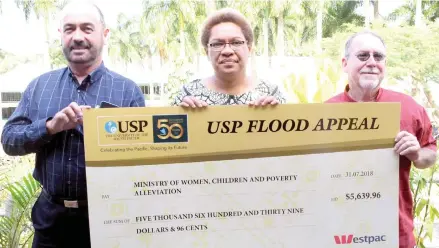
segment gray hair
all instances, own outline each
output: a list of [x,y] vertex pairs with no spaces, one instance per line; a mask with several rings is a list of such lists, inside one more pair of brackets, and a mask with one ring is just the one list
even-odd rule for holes
[[94,3],[90,1],[82,0],[84,1],[71,1],[65,5],[64,6],[61,12],[60,11],[59,20],[62,27],[62,21],[65,16],[66,16],[66,11],[70,8],[68,7],[73,7],[76,5],[83,4],[87,4],[95,8],[97,11],[99,18],[99,20],[103,27],[104,29],[106,26],[105,19],[103,13],[99,7]]
[[346,42],[345,47],[345,57],[346,59],[349,55],[349,50],[351,46],[353,41],[357,36],[364,35],[370,35],[375,37],[379,39],[382,43],[385,48],[386,46],[384,40],[377,34],[371,31],[361,31],[356,33],[351,36],[350,37]]

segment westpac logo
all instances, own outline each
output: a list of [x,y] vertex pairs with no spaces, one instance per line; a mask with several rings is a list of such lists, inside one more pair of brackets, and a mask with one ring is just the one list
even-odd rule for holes
[[188,142],[187,115],[153,115],[153,125],[154,143],[161,143],[184,142]]
[[104,128],[105,130],[108,134],[112,134],[121,133],[121,134],[128,133],[132,133],[141,132],[139,133],[145,132],[145,128],[148,126],[148,122],[145,120],[133,120],[129,121],[116,121],[118,122],[112,121],[107,121]]
[[334,236],[335,243],[338,244],[353,244],[351,243],[358,244],[370,244],[380,242],[385,242],[386,240],[386,235],[363,236],[354,237],[353,233],[348,235],[346,235]]

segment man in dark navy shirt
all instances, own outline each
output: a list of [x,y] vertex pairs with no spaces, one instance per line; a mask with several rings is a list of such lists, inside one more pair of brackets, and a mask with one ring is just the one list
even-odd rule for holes
[[1,140],[6,153],[14,156],[36,153],[36,161],[34,176],[41,184],[43,189],[32,210],[32,219],[35,230],[33,247],[90,247],[89,227],[87,205],[87,192],[85,172],[84,144],[82,122],[83,110],[99,105],[104,101],[122,107],[145,107],[145,102],[142,92],[134,82],[105,68],[102,59],[102,50],[108,33],[102,13],[96,5],[82,3],[72,3],[64,8],[61,17],[61,31],[63,52],[68,62],[68,67],[46,73],[33,80],[26,89],[17,108],[4,127]]

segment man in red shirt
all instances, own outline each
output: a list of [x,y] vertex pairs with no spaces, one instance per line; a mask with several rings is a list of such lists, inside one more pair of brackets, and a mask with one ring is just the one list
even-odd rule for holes
[[386,49],[383,40],[377,35],[371,32],[361,32],[354,35],[346,42],[345,49],[345,55],[342,59],[343,70],[348,74],[348,84],[343,92],[333,97],[326,101],[327,103],[346,102],[401,102],[401,108],[400,131],[396,136],[394,149],[396,153],[400,155],[399,210],[399,248],[410,248],[415,247],[415,243],[413,219],[413,201],[409,183],[409,177],[411,164],[420,169],[427,168],[433,165],[436,161],[437,145],[432,133],[432,126],[425,109],[420,105],[411,97],[407,95],[386,89],[381,88],[380,86],[385,74],[386,66]]

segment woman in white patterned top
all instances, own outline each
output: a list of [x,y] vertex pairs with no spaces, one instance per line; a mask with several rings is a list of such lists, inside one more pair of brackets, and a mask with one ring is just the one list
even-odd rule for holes
[[274,105],[285,102],[285,98],[277,85],[274,85],[264,81],[258,80],[254,80],[250,77],[246,75],[246,65],[252,48],[253,38],[253,32],[248,22],[242,14],[235,10],[227,8],[213,13],[206,21],[203,27],[201,41],[203,46],[214,69],[214,75],[206,78],[195,80],[183,86],[175,98],[173,104],[185,107],[205,107],[209,105],[234,105],[247,104],[255,106]]

